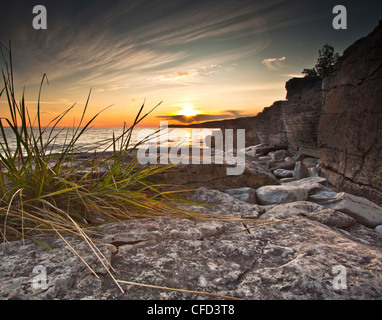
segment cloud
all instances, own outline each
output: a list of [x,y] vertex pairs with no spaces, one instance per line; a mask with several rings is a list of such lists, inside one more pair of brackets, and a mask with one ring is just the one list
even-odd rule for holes
[[286,60],[286,57],[284,56],[280,58],[268,58],[263,60],[262,63],[263,64],[270,70],[280,70],[278,69],[282,68],[282,62]]
[[242,111],[228,110],[224,112],[226,113],[220,114],[198,114],[194,116],[190,117],[189,117],[182,115],[169,115],[157,116],[158,119],[163,120],[172,121],[176,121],[182,123],[190,124],[190,123],[206,121],[222,120],[227,119],[233,119],[238,117],[243,116],[241,112]]
[[166,81],[168,82],[198,80],[200,80],[202,76],[207,76],[216,72],[221,69],[221,66],[217,64],[212,64],[208,65],[204,65],[200,67],[190,69],[186,71],[179,71],[163,74],[153,78],[149,78],[152,80]]

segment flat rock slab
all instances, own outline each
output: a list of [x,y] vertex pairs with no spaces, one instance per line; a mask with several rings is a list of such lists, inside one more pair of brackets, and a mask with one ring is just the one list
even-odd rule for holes
[[343,212],[347,214],[355,219],[360,223],[368,227],[373,228],[377,226],[382,224],[382,208],[374,203],[362,197],[358,197],[344,192],[339,193],[329,192],[321,192],[323,191],[315,193],[317,194],[310,196],[310,200],[320,204],[326,207]]
[[[379,299],[382,291],[382,278],[380,272],[382,268],[382,235],[373,230],[357,224],[342,230],[330,225],[330,221],[339,222],[337,212],[330,210],[327,220],[315,220],[315,213],[324,210],[320,205],[304,202],[270,207],[258,220],[236,221],[208,221],[162,218],[156,218],[108,224],[103,227],[103,234],[98,237],[97,245],[114,269],[113,274],[117,280],[203,292],[245,299]],[[210,296],[142,287],[121,283],[124,293],[120,291],[109,275],[82,240],[68,237],[69,243],[97,273],[98,279],[61,240],[56,238],[42,239],[52,247],[54,253],[29,241],[18,241],[0,245],[0,299],[31,299],[166,299],[219,299]],[[34,290],[31,283],[37,274],[33,273],[34,266],[44,266],[49,288],[42,290]],[[346,289],[339,289],[334,286],[338,265],[345,271]],[[216,215],[220,214],[220,207],[213,206],[208,209]]]

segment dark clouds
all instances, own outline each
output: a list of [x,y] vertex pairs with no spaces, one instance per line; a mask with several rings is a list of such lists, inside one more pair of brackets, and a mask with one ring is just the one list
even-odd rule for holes
[[235,110],[225,110],[227,111],[223,111],[223,113],[219,114],[198,114],[194,116],[174,115],[167,115],[157,116],[157,118],[161,120],[174,121],[182,123],[189,124],[196,122],[210,121],[217,120],[232,119],[244,116],[250,116],[248,115],[244,115],[241,111]]

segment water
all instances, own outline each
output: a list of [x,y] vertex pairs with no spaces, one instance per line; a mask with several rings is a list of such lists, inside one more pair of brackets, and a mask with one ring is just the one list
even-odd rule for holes
[[[100,152],[114,150],[111,144],[114,132],[114,137],[119,137],[122,133],[123,128],[114,128],[94,127],[85,131],[76,143],[75,146],[77,152],[91,152],[95,151]],[[193,138],[193,129],[182,129],[181,130],[177,129],[168,129],[168,138],[163,130],[157,134],[152,136],[148,143],[151,144],[155,144],[167,142],[169,147],[187,145],[191,146],[197,143],[199,146],[199,138],[201,148],[206,147],[204,139],[206,136],[212,133],[213,129],[204,129],[201,135],[195,141],[195,133]],[[54,143],[52,142],[49,149],[52,148],[53,153],[59,153],[61,151],[66,139],[66,144],[69,142],[73,134],[73,130],[64,128],[55,128],[51,137],[55,137]],[[132,134],[130,146],[134,146],[138,141],[139,134],[146,136],[147,129],[152,131],[150,132],[158,131],[160,128],[135,128]],[[16,148],[16,141],[13,133],[10,128],[5,128],[5,136],[8,144],[13,152]],[[50,127],[43,136],[43,140],[46,144],[50,131]],[[0,131],[0,143],[4,145],[4,138]],[[34,131],[37,136],[38,131],[35,127]],[[4,154],[3,150],[0,147],[0,153]],[[145,130],[144,133],[140,131]]]

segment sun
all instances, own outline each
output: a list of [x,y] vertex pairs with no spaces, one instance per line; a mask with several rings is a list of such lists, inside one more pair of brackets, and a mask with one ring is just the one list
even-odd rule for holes
[[185,104],[180,107],[184,108],[176,113],[179,115],[180,115],[188,117],[193,117],[201,113],[200,112],[200,111],[193,109],[193,106],[190,104]]

